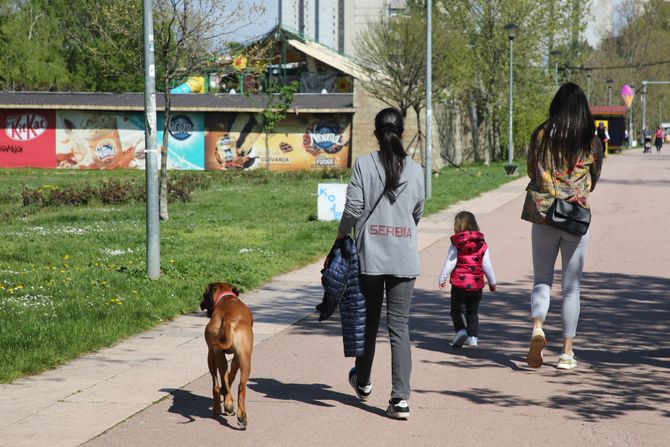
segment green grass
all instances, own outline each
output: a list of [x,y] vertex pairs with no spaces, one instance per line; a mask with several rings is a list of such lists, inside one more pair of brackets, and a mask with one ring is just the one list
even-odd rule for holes
[[[225,279],[245,290],[256,288],[273,277],[324,257],[334,240],[338,223],[315,221],[317,184],[325,181],[315,174],[295,173],[261,173],[234,177],[202,172],[212,178],[209,189],[194,191],[191,202],[170,204],[170,220],[161,223],[161,278],[154,282],[145,276],[145,204],[48,208],[22,207],[21,192],[24,187],[36,188],[44,185],[73,186],[97,184],[108,178],[143,181],[144,173],[140,171],[19,170],[0,170],[0,382],[9,382],[21,376],[38,373],[85,353],[109,346],[121,339],[198,308],[204,283]],[[501,163],[464,168],[470,175],[453,168],[446,168],[433,181],[432,197],[426,207],[427,213],[434,212],[460,200],[472,197],[508,181]]]

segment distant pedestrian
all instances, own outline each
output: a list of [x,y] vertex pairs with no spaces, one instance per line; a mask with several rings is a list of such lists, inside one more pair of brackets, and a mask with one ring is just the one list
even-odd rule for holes
[[454,234],[450,237],[451,242],[443,268],[438,281],[440,289],[446,289],[447,283],[451,283],[451,317],[453,322],[455,334],[452,341],[452,348],[460,348],[464,345],[477,348],[478,342],[478,307],[482,297],[482,291],[485,285],[484,276],[488,282],[490,291],[496,291],[496,279],[490,259],[488,246],[473,214],[466,211],[461,211],[454,218]]
[[361,400],[367,400],[372,390],[371,373],[384,296],[386,295],[387,322],[391,347],[391,368],[392,388],[387,414],[394,419],[408,419],[410,413],[408,401],[410,396],[411,352],[409,329],[409,312],[415,280],[419,273],[417,225],[423,213],[424,195],[423,169],[405,152],[402,142],[404,127],[402,115],[396,109],[387,108],[380,111],[375,118],[375,134],[380,150],[358,158],[353,166],[343,214],[339,226],[338,239],[344,239],[354,227],[359,258],[361,291],[365,298],[366,312],[364,355],[356,357],[355,366],[349,373],[349,381]]
[[596,134],[601,142],[603,148],[605,148],[607,143],[609,139],[609,134],[608,136],[607,128],[604,124],[604,122],[600,121],[596,130]]
[[576,334],[580,308],[580,286],[589,235],[588,231],[582,236],[577,236],[547,224],[545,219],[548,209],[557,197],[585,208],[589,208],[589,196],[596,186],[602,167],[603,151],[601,142],[594,134],[595,127],[586,96],[580,87],[573,83],[566,83],[559,88],[550,105],[549,118],[535,129],[531,137],[527,163],[530,180],[521,218],[532,223],[532,253],[534,276],[531,305],[533,327],[527,361],[529,366],[536,368],[544,364],[543,349],[546,343],[543,327],[549,308],[555,261],[560,250],[562,262],[561,278],[563,347],[557,365],[558,369],[573,369],[578,365],[573,352],[573,340]]
[[662,127],[658,126],[655,133],[655,144],[657,152],[660,152],[661,148],[663,144],[663,136],[664,138]]
[[624,132],[623,145],[627,147],[630,146],[630,138],[628,128],[625,128]]
[[643,146],[644,148],[643,153],[650,153],[651,151],[651,131],[645,126],[644,126],[641,132],[641,134],[643,142]]

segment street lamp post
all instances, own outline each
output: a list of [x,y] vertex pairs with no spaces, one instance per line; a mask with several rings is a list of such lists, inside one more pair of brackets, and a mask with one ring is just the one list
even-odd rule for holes
[[611,106],[612,104],[612,85],[614,81],[611,79],[609,79],[606,81],[608,85],[608,105]]
[[518,27],[515,23],[510,23],[505,26],[509,41],[509,101],[508,144],[508,164],[504,167],[508,176],[518,175],[518,169],[517,165],[513,163],[513,41]]
[[157,146],[156,133],[157,129],[156,122],[155,68],[153,19],[151,1],[143,0],[142,4],[143,16],[144,60],[145,88],[145,152],[146,204],[146,253],[147,275],[154,280],[160,278],[160,245],[158,175],[158,159],[160,152]]
[[427,0],[426,3],[426,73],[426,132],[425,167],[424,174],[425,200],[430,199],[432,195],[432,163],[431,159],[432,141],[432,129],[431,125],[432,119],[432,0]]
[[591,75],[590,71],[588,72],[587,73],[587,99],[589,102],[590,104],[590,89],[591,79]]

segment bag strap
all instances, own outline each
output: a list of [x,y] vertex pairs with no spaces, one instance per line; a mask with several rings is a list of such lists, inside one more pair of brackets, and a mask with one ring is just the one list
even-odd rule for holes
[[[376,201],[374,205],[369,212],[360,228],[361,228],[361,233],[360,231],[361,235],[364,231],[365,226],[378,205],[383,197],[386,193],[386,185],[384,185],[383,191],[379,197]],[[355,238],[354,239],[357,243],[358,241],[359,235],[354,228],[355,234]],[[374,157],[372,153],[370,153],[370,156],[372,160],[376,167],[376,161],[375,163]]]
[[[379,203],[385,194],[386,193],[386,189],[384,189],[384,190],[377,200],[375,204],[372,208],[370,212],[369,212],[360,228],[361,228],[361,233],[365,232],[364,231],[365,226]],[[357,243],[359,236],[358,232],[356,232],[354,239]]]

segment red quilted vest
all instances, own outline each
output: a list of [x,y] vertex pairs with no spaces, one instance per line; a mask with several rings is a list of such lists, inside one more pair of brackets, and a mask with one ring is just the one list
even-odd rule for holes
[[483,233],[476,231],[467,231],[453,234],[450,239],[452,243],[457,250],[457,263],[450,277],[450,283],[454,286],[458,287],[467,291],[478,291],[484,289],[484,275],[482,267],[483,256],[487,248]]

